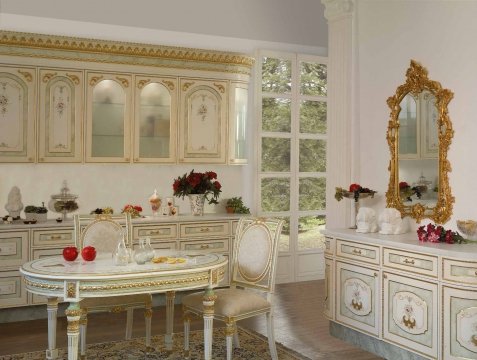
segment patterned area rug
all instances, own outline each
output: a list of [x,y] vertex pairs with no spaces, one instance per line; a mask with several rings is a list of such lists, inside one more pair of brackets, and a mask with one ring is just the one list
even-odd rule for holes
[[[183,350],[183,333],[176,333],[174,336],[174,349],[172,353],[167,353],[164,348],[164,336],[160,335],[152,337],[152,345],[156,350],[151,353],[146,353],[144,339],[140,338],[127,341],[122,341],[92,344],[87,347],[87,359],[94,360],[134,360],[138,359],[151,360],[175,360],[184,359]],[[267,338],[254,332],[242,328],[238,328],[241,347],[233,350],[233,359],[254,360],[259,360],[270,359]],[[215,328],[213,338],[213,350],[212,355],[213,359],[226,359],[226,352],[224,328]],[[190,359],[193,360],[203,359],[203,331],[191,331],[190,336]],[[45,360],[45,351],[34,352],[0,356],[0,360]],[[277,343],[277,349],[279,360],[311,360],[295,352]],[[64,348],[59,350],[59,360],[67,359],[67,352]]]

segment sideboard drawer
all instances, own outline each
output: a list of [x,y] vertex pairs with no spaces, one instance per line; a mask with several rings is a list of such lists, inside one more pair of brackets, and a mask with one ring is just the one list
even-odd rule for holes
[[18,271],[7,271],[3,272],[0,272],[0,307],[14,307],[18,306],[27,305],[28,299],[26,290],[24,287],[21,275]]
[[160,225],[138,226],[133,226],[133,239],[138,239],[144,237],[150,237],[151,240],[158,239],[177,239],[177,224],[162,224]]
[[370,245],[365,245],[360,243],[356,243],[337,239],[336,242],[336,255],[340,257],[349,259],[378,265],[380,264],[379,251],[379,247]]
[[387,248],[383,248],[383,262],[384,266],[397,269],[429,276],[434,277],[438,277],[438,260],[437,256],[425,255],[411,252]]
[[19,267],[24,263],[28,261],[28,231],[18,231],[14,232],[4,232],[0,233],[0,268],[13,267]]
[[67,228],[68,229],[45,230],[33,230],[33,247],[55,246],[59,246],[63,247],[69,245],[74,245],[74,240],[73,229]]
[[458,283],[477,284],[477,262],[471,261],[456,260],[444,258],[443,261],[443,280]]
[[180,250],[201,250],[217,252],[227,252],[229,248],[229,239],[215,239],[213,240],[208,240],[206,241],[202,240],[180,241]]
[[180,238],[194,238],[201,237],[222,236],[230,236],[230,227],[229,222],[209,222],[205,223],[190,223],[180,224]]

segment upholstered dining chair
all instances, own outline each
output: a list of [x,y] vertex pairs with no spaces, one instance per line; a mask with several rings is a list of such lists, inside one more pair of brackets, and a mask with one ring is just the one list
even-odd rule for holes
[[[236,347],[240,347],[236,330],[236,321],[262,314],[266,314],[268,339],[271,359],[278,360],[274,336],[273,315],[273,301],[278,244],[284,220],[255,217],[244,217],[239,221],[234,242],[231,268],[231,284],[229,288],[215,290],[216,298],[214,308],[214,319],[225,322],[226,330],[227,360],[232,360],[232,341]],[[203,303],[203,293],[192,293],[182,298],[184,314],[184,337],[185,341],[184,348],[185,355],[189,357],[189,343],[190,315],[202,316],[204,312]]]
[[[87,246],[92,246],[96,249],[98,256],[105,253],[112,257],[112,253],[117,247],[120,236],[123,236],[127,247],[132,248],[131,220],[130,214],[113,215],[109,214],[92,215],[74,215],[74,224],[75,244],[80,251]],[[152,299],[151,294],[139,294],[132,295],[113,296],[105,298],[86,298],[80,301],[81,314],[80,321],[80,349],[81,359],[85,358],[86,337],[87,327],[87,316],[88,312],[108,311],[112,312],[127,311],[126,330],[125,339],[131,339],[133,323],[133,311],[137,308],[145,308],[146,336],[146,347],[150,349],[151,335]]]

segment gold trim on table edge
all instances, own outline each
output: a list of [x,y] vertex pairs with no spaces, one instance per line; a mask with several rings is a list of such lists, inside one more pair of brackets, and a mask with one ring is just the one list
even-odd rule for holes
[[[175,61],[182,61],[202,63],[242,66],[251,69],[255,61],[253,57],[240,53],[181,47],[115,41],[63,36],[9,31],[0,31],[0,46],[12,46],[30,49],[74,51],[92,54],[103,54],[152,58]],[[56,58],[69,59],[79,59],[76,57],[72,57],[62,56],[58,54]],[[244,71],[237,68],[227,70],[233,72],[243,73]],[[29,54],[35,57],[42,57],[42,56]],[[50,57],[55,58],[55,56],[44,55]],[[116,62],[111,59],[110,62]]]
[[[146,287],[160,286],[165,285],[172,285],[188,283],[195,283],[200,282],[206,280],[208,281],[210,277],[208,273],[205,275],[180,279],[170,280],[162,280],[150,281],[134,283],[126,283],[111,285],[83,285],[79,287],[79,291],[88,291],[90,292],[107,290],[130,289]],[[24,277],[24,282],[27,286],[35,288],[54,290],[59,290],[63,289],[63,285],[57,285],[42,283],[38,283],[30,280]],[[220,281],[225,273],[225,269],[220,269],[218,273]]]

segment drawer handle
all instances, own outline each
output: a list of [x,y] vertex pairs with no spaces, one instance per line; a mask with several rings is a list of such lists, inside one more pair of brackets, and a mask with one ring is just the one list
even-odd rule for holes
[[60,235],[51,235],[50,238],[52,240],[61,240],[62,238],[62,236]]
[[211,230],[207,227],[206,228],[202,228],[201,227],[200,232],[208,232]]
[[378,277],[378,273],[374,272],[374,277]]
[[204,244],[199,247],[202,249],[208,249],[211,247],[208,245]]
[[353,249],[353,253],[355,254],[362,255],[362,254],[361,250],[357,249]]
[[387,279],[387,275],[385,273],[383,276],[384,279]]
[[149,235],[159,235],[160,233],[160,231],[158,230],[154,230],[156,231],[151,231],[150,230]]
[[409,264],[414,265],[415,263],[413,259],[411,260],[410,260],[406,258],[403,262],[406,264]]

